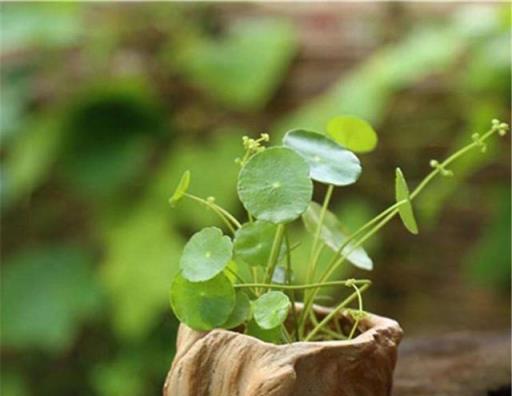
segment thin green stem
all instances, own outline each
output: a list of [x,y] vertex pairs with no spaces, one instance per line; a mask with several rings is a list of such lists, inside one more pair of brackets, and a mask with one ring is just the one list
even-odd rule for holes
[[214,203],[191,194],[187,193],[183,195],[191,199],[204,205],[208,208],[214,211],[221,219],[226,225],[230,231],[234,234],[236,230],[233,225],[239,228],[241,227],[240,223],[228,212],[224,209]]
[[311,283],[313,280],[316,267],[316,263],[317,259],[316,251],[321,231],[329,203],[334,189],[334,185],[329,185],[326,192],[321,210],[320,215],[314,237],[309,259],[308,272],[306,280],[307,280],[307,283]]
[[[286,258],[286,271],[287,285],[290,286],[292,285],[292,281],[291,277],[292,273],[291,258],[290,242],[287,230],[286,229],[285,236]],[[297,316],[296,306],[295,291],[289,291],[289,296],[291,301],[292,307],[292,319],[294,327],[293,335],[295,336],[295,340],[299,341],[298,317]]]
[[270,254],[267,264],[267,271],[265,279],[266,285],[271,283],[275,268],[277,264],[279,254],[284,234],[286,227],[284,224],[279,224],[277,227],[276,232]]
[[[316,326],[314,328],[304,339],[304,341],[309,341],[324,327],[345,307],[358,297],[358,293],[354,292],[335,308]],[[370,285],[369,283],[364,285],[359,289],[359,293],[364,292]]]
[[365,286],[371,284],[371,281],[366,279],[347,279],[349,280],[333,281],[326,282],[320,283],[316,283],[300,285],[287,285],[281,284],[259,283],[255,283],[235,284],[234,287],[237,288],[252,288],[257,287],[262,288],[282,290],[302,290],[318,288],[326,287],[339,286],[352,286],[353,284]]
[[[314,279],[316,270],[316,266],[321,253],[321,249],[317,250],[317,246],[319,241],[322,228],[325,217],[326,212],[334,190],[334,185],[330,184],[327,189],[321,209],[320,214],[315,232],[308,262],[308,268],[306,278],[306,283],[311,283]],[[307,310],[303,310],[301,314],[300,324],[300,336],[302,336],[304,329],[304,324],[306,321]],[[307,301],[309,298],[309,294],[307,291],[304,296],[304,300]]]
[[[353,233],[344,241],[327,266],[326,269],[320,279],[323,281],[329,278],[335,270],[338,267],[351,252],[343,255],[339,264],[336,264],[338,257],[349,245],[359,235],[364,231],[373,225],[381,219],[398,208],[401,205],[407,202],[405,199],[392,205],[384,210],[372,219],[370,220]],[[315,298],[319,290],[313,290],[305,299],[304,308],[304,312],[310,311]],[[301,330],[303,330],[305,325],[305,320],[302,320],[301,325]],[[336,265],[335,269],[331,270],[334,265]]]
[[293,342],[291,337],[287,330],[285,325],[283,324],[281,324],[281,333],[283,337],[286,341],[289,344]]
[[[354,288],[356,293],[357,293],[359,309],[359,314],[360,316],[363,312],[363,302],[361,294],[358,287],[355,285],[353,285]],[[360,321],[359,315],[355,320],[351,330],[348,337],[348,340],[352,339],[359,324],[359,319]]]
[[[348,339],[341,333],[341,330],[334,331],[324,327],[320,331],[330,336],[334,339],[339,340],[344,340]],[[335,321],[336,325],[338,322],[339,321]]]
[[[358,230],[350,236],[340,248],[327,268],[325,273],[319,280],[326,281],[352,251],[373,235],[397,214],[399,206],[408,201],[400,201],[392,205],[383,211],[364,225]],[[425,177],[409,196],[411,202],[441,171],[467,152],[475,148],[481,147],[484,142],[494,134],[500,131],[499,127],[495,126],[482,135],[478,140],[471,143],[457,151],[442,162],[432,171]],[[366,234],[361,237],[350,252],[344,254],[343,252],[346,247],[364,231],[383,218],[385,219],[374,227]],[[318,291],[314,289],[310,294],[309,298],[305,299],[304,308],[304,312],[310,310],[315,296]],[[338,258],[338,256],[343,253],[342,257]]]
[[376,225],[366,234],[353,244],[350,245],[350,250],[345,254],[339,257],[330,268],[329,267],[323,276],[322,275],[321,282],[326,281],[346,259],[353,252],[366,241],[377,232],[385,225],[398,213],[398,209],[395,209]]

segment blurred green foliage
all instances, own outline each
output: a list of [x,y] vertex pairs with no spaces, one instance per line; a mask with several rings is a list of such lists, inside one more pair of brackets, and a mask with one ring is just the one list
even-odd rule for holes
[[23,350],[30,349],[39,349],[51,352],[60,352],[70,347],[85,320],[91,320],[94,313],[100,309],[100,290],[91,266],[91,258],[89,253],[77,247],[60,245],[55,247],[49,246],[20,252],[6,263],[2,278],[1,297],[2,302],[1,323],[2,343],[3,347]]
[[[2,170],[0,177],[2,229],[1,298],[1,393],[6,396],[84,394],[137,396],[158,393],[173,356],[177,323],[168,309],[168,288],[175,273],[185,238],[201,227],[222,224],[206,209],[189,202],[180,203],[180,211],[171,211],[166,200],[185,169],[192,171],[190,191],[199,196],[213,195],[222,206],[235,213],[241,212],[234,188],[239,167],[233,161],[242,153],[241,136],[269,131],[276,141],[292,126],[324,131],[330,117],[350,113],[370,120],[379,134],[379,147],[370,155],[360,155],[366,168],[356,189],[343,189],[335,195],[333,212],[339,214],[345,228],[351,231],[392,200],[393,169],[400,164],[412,186],[428,169],[428,160],[458,147],[474,132],[485,129],[491,117],[506,117],[510,107],[510,13],[498,5],[462,5],[444,16],[414,18],[413,29],[396,23],[400,33],[386,41],[376,33],[390,28],[383,20],[371,21],[375,48],[349,70],[339,69],[340,78],[317,97],[292,98],[297,105],[286,105],[286,83],[291,85],[298,66],[306,62],[301,43],[315,25],[313,13],[301,23],[285,15],[250,14],[234,19],[229,5],[189,3],[113,4],[48,3],[0,4],[2,56],[0,133]],[[413,246],[405,233],[390,228],[391,239],[377,238],[365,246],[375,261],[376,295],[390,297],[381,288],[402,288],[389,283],[389,272],[399,271],[420,283],[432,273],[443,273],[445,263],[458,262],[454,272],[494,297],[501,289],[507,301],[510,280],[510,244],[509,145],[491,146],[487,155],[476,152],[453,168],[456,178],[433,185],[417,202],[416,215],[423,228],[441,228]],[[303,277],[305,242],[294,249],[295,277]],[[427,255],[440,240],[455,238],[462,247]],[[411,260],[424,262],[422,276],[412,273]],[[305,235],[293,228],[292,241],[300,241]],[[376,308],[385,307],[385,298],[374,303]],[[334,13],[344,13],[341,3]]]

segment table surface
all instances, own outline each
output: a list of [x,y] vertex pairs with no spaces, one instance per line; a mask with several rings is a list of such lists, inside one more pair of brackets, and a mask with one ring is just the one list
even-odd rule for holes
[[463,332],[434,337],[428,337],[408,339],[406,337],[400,346],[398,362],[395,372],[393,396],[511,396],[510,386],[511,382],[511,332],[497,333],[483,333]]

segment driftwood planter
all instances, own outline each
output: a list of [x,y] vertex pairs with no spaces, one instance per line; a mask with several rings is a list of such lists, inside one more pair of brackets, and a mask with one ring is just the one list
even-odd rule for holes
[[[237,332],[218,329],[205,333],[197,332],[183,325],[179,328],[176,355],[164,385],[163,396],[347,396],[390,396],[392,387],[393,373],[397,357],[397,348],[402,336],[402,330],[396,321],[370,314],[359,323],[360,335],[349,341],[298,342],[277,346]],[[340,315],[340,324],[350,324],[347,317]],[[317,308],[317,316],[324,316],[328,310]]]

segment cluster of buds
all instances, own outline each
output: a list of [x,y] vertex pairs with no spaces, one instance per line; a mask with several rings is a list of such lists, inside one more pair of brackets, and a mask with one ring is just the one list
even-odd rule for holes
[[430,161],[430,166],[435,169],[438,169],[441,174],[441,175],[449,177],[454,176],[453,171],[447,169],[441,164],[436,160],[435,161],[434,159]]
[[494,131],[498,131],[498,132],[500,136],[504,136],[507,132],[509,130],[509,126],[507,123],[503,123],[496,119],[493,119],[492,122],[492,128]]
[[484,153],[487,151],[487,145],[482,139],[479,133],[474,133],[472,136],[472,140],[473,140],[475,144],[481,148],[481,152]]
[[234,162],[242,166],[246,163],[251,156],[255,154],[264,150],[265,148],[261,143],[269,142],[270,138],[269,134],[263,132],[258,139],[249,138],[248,136],[243,136],[242,139],[243,145],[246,151],[246,152],[243,158],[236,158]]

